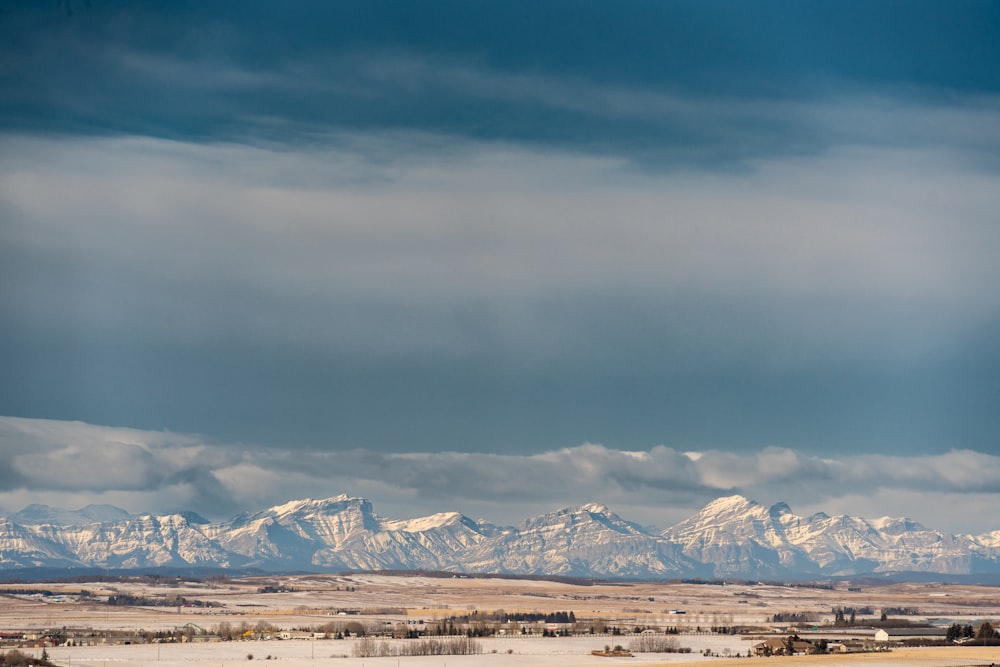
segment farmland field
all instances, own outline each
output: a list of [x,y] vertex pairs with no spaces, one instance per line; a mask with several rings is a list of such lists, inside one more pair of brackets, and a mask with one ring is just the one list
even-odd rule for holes
[[[33,646],[30,638],[55,633],[63,639],[44,647],[52,662],[69,667],[221,667],[279,661],[285,667],[305,667],[316,662],[346,667],[405,665],[409,667],[490,667],[502,665],[601,665],[618,662],[675,665],[724,661],[727,666],[769,660],[780,665],[987,665],[1000,662],[1000,646],[957,646],[914,648],[893,647],[891,651],[835,655],[736,659],[765,637],[795,633],[832,642],[873,642],[874,630],[862,612],[856,626],[833,627],[835,607],[873,612],[874,622],[880,610],[889,610],[891,619],[944,626],[954,623],[974,625],[1000,619],[1000,588],[968,585],[908,584],[824,587],[744,584],[732,585],[665,583],[573,583],[520,579],[427,577],[414,575],[357,574],[332,576],[314,575],[185,581],[165,577],[78,583],[4,584],[0,604],[0,634],[25,636],[21,644],[8,640],[8,646],[40,658],[42,646]],[[475,639],[481,655],[394,656],[420,639],[391,638],[406,632],[428,632],[445,623],[491,625],[487,619],[545,615],[572,612],[573,624],[543,621],[494,622],[498,635]],[[637,640],[636,628],[659,637],[665,631],[690,653],[637,653],[631,658],[601,658],[590,653],[616,644],[627,648]],[[393,657],[360,657],[362,641],[377,642]],[[246,639],[218,642],[219,628]],[[743,628],[743,634],[711,633],[710,628]],[[181,641],[152,641],[154,633],[171,634]],[[132,604],[108,605],[109,598],[128,599]],[[790,614],[798,614],[796,628],[787,627]],[[368,640],[354,636],[360,628]],[[552,632],[571,636],[540,636]]]

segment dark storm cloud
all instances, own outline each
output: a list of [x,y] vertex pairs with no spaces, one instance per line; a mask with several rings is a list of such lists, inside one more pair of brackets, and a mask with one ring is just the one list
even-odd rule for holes
[[977,3],[962,3],[968,11],[952,11],[928,2],[897,16],[886,3],[803,7],[793,2],[760,3],[752,9],[713,3],[621,3],[612,8],[596,3],[436,3],[418,8],[394,2],[290,3],[280,8],[242,3],[180,3],[163,6],[96,1],[68,17],[47,4],[10,3],[2,29],[5,101],[0,108],[0,122],[8,128],[36,132],[148,135],[198,141],[241,141],[310,144],[335,131],[406,130],[574,148],[662,163],[724,165],[757,156],[822,150],[838,139],[792,109],[798,100],[833,100],[846,89],[922,91],[928,87],[994,95],[1000,88],[995,66],[1000,50],[987,29],[997,8]]

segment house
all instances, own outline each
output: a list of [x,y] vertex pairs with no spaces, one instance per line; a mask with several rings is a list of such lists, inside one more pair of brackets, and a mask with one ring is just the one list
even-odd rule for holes
[[[754,655],[760,657],[764,656],[795,655],[806,655],[814,652],[814,647],[812,643],[796,638],[776,638],[769,638],[753,646]],[[791,647],[791,653],[788,652]]]
[[145,640],[142,635],[136,634],[123,634],[110,632],[112,633],[103,634],[93,643],[103,645],[121,645],[144,644]]
[[867,651],[871,649],[868,639],[863,641],[855,639],[847,639],[837,642],[830,642],[828,645],[828,653],[858,653]]

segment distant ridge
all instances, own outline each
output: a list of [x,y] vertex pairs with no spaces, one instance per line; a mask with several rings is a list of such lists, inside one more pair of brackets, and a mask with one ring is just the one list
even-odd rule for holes
[[79,510],[67,510],[40,504],[33,504],[8,517],[12,521],[22,524],[49,524],[67,526],[115,521],[127,519],[131,514],[115,506],[105,504],[97,505],[91,504]]
[[341,495],[324,499],[301,499],[213,524],[194,513],[134,515],[104,504],[71,511],[36,504],[0,519],[0,570],[10,575],[40,568],[66,572],[94,569],[130,571],[198,569],[269,572],[414,571],[597,578],[661,579],[724,578],[787,580],[842,577],[1000,578],[1000,530],[978,536],[944,534],[904,518],[865,518],[821,513],[800,517],[784,502],[768,507],[738,495],[716,499],[690,517],[658,534],[620,517],[604,505],[593,503],[560,509],[525,520],[520,527],[499,526],[452,511],[414,519],[398,520],[378,516],[367,499]]

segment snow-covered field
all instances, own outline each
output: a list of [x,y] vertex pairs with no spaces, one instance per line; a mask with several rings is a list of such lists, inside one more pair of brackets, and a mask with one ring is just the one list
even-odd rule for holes
[[[787,667],[794,665],[864,665],[870,667],[898,667],[902,665],[955,666],[1000,664],[1000,649],[987,647],[901,650],[888,653],[866,654],[847,656],[812,656],[799,658],[737,659],[704,656],[700,654],[637,654],[631,658],[603,658],[590,655],[590,651],[604,647],[599,640],[573,638],[549,639],[481,639],[485,653],[481,655],[386,658],[351,658],[352,640],[227,642],[211,644],[179,644],[53,648],[48,651],[54,661],[67,667],[253,667],[317,667],[322,664],[331,667],[474,667],[533,666],[560,667],[596,665],[611,667],[617,664],[679,667],[683,665],[716,663],[732,667],[747,664]],[[699,637],[698,646],[720,652],[727,647],[745,649],[738,638]],[[684,645],[694,645],[685,638]]]
[[[482,655],[385,658],[353,658],[353,647],[358,640],[315,640],[245,641],[198,644],[151,644],[120,646],[60,647],[49,649],[50,658],[59,663],[74,667],[193,667],[197,664],[248,667],[307,667],[321,663],[333,663],[339,667],[375,666],[438,667],[442,665],[488,667],[499,665],[605,665],[626,660],[630,663],[688,662],[704,658],[699,654],[636,654],[632,659],[595,657],[590,652],[617,643],[627,645],[627,640],[616,642],[604,637],[588,638],[487,638],[478,640],[483,649]],[[717,636],[694,637],[698,642],[683,641],[683,646],[697,644],[699,649],[709,647],[720,653],[725,649],[746,651],[746,643],[737,638],[721,638]],[[393,640],[398,642],[415,640]]]
[[[996,587],[925,584],[873,585],[858,589],[749,584],[717,585],[671,583],[579,583],[516,579],[479,579],[359,574],[335,576],[312,575],[210,581],[122,580],[89,583],[24,585],[49,590],[55,595],[0,595],[0,631],[57,628],[102,630],[116,632],[171,630],[193,624],[211,634],[221,623],[253,627],[263,623],[287,631],[358,621],[371,628],[439,621],[451,615],[480,611],[572,611],[584,625],[598,619],[624,627],[680,628],[679,644],[692,650],[686,654],[636,654],[631,658],[593,657],[591,651],[618,644],[629,647],[631,636],[520,637],[483,638],[481,655],[385,658],[355,658],[355,639],[271,640],[59,647],[47,648],[52,660],[66,667],[255,667],[461,667],[612,665],[617,663],[672,666],[718,662],[735,667],[744,663],[786,665],[987,665],[1000,662],[1000,650],[980,647],[898,650],[891,653],[800,658],[738,659],[719,656],[745,655],[755,641],[734,636],[692,632],[698,628],[734,624],[781,630],[771,619],[777,613],[810,613],[819,624],[832,619],[832,607],[919,608],[920,614],[906,618],[942,624],[1000,618],[1000,591]],[[172,600],[175,595],[214,606],[109,606],[104,602],[111,593]],[[871,628],[856,631],[857,636],[872,636]],[[81,588],[91,594],[79,598]],[[707,648],[714,657],[702,655]]]

